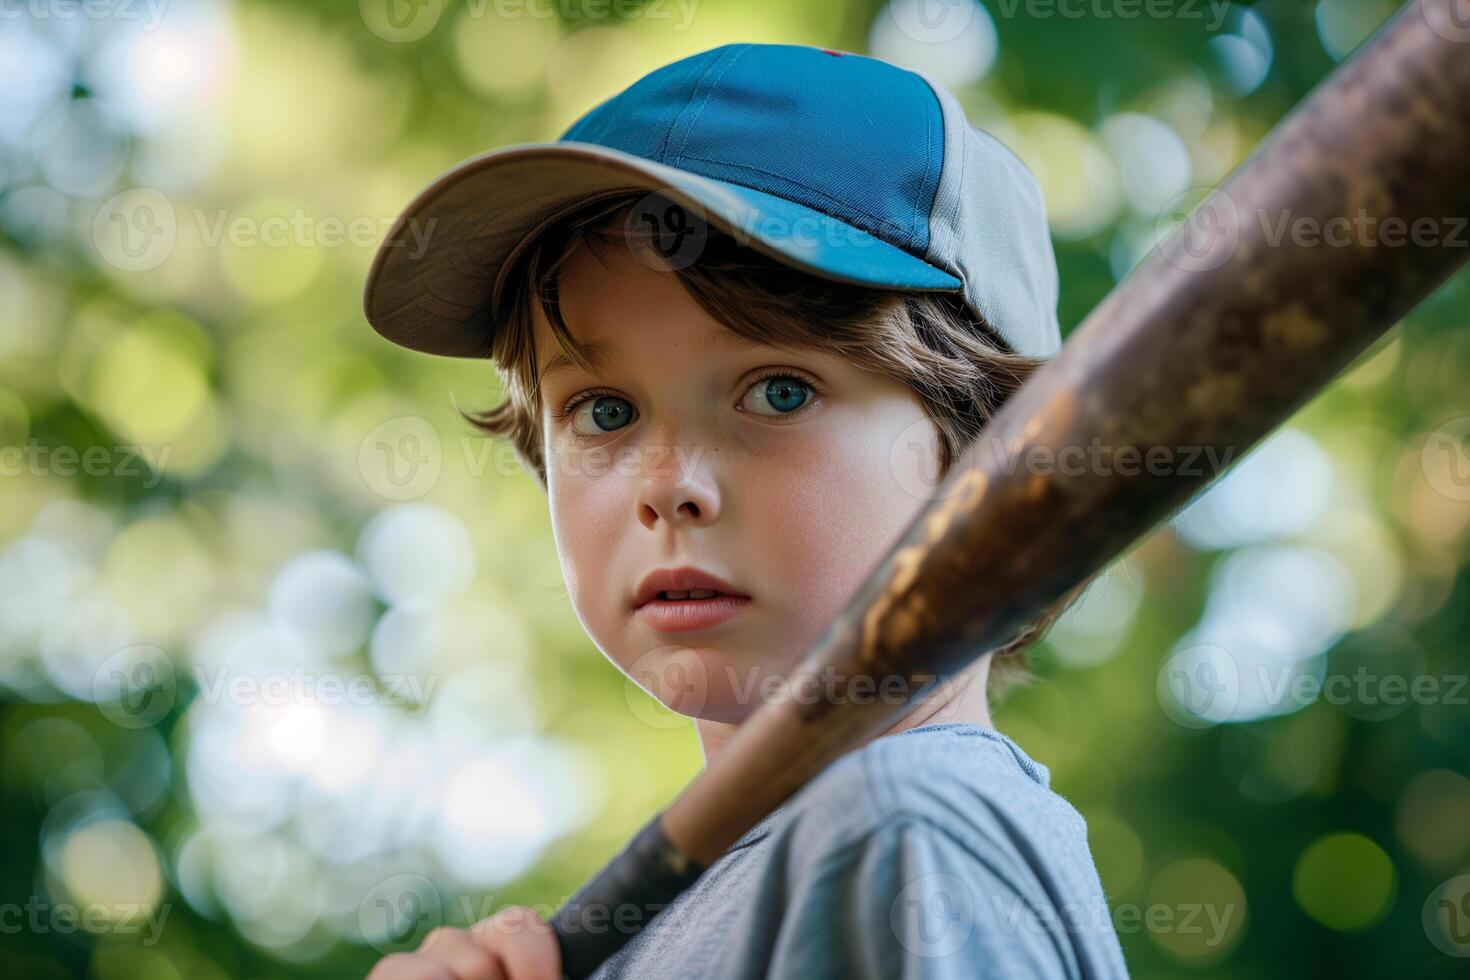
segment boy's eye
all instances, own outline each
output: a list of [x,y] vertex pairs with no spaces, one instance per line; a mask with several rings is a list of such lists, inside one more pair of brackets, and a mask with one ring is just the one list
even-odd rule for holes
[[777,375],[757,381],[748,391],[742,405],[749,403],[749,408],[757,414],[772,416],[784,415],[795,411],[808,402],[813,392],[812,386],[801,378],[789,375]]
[[586,399],[573,410],[571,428],[578,435],[589,436],[616,430],[628,424],[634,416],[634,410],[630,402],[617,396],[604,395]]

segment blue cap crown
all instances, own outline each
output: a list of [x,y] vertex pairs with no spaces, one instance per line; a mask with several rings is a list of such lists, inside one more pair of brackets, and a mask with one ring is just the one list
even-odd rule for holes
[[599,144],[672,167],[763,191],[835,217],[922,258],[929,245],[929,220],[942,169],[944,130],[940,104],[921,77],[875,59],[803,46],[739,44],[714,48],[656,70],[583,116],[560,139]]

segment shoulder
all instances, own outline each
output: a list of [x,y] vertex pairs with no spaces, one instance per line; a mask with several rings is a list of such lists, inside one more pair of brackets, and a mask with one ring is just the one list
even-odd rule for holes
[[1047,768],[1031,760],[1012,740],[997,732],[967,724],[918,729],[878,739],[837,760],[789,802],[782,823],[798,853],[824,854],[839,850],[896,824],[908,824],[940,834],[988,856],[1020,846],[1034,851],[1038,840],[1044,842],[1044,849],[1086,853],[1086,824],[1076,809],[1050,788]]
[[[787,805],[771,832],[779,889],[790,922],[775,962],[816,968],[828,964],[831,944],[800,939],[837,932],[865,944],[864,958],[886,966],[875,975],[913,974],[928,977],[1034,975],[1126,975],[1080,813],[1047,786],[1049,774],[1003,735],[968,725],[909,732],[880,739],[834,763]],[[791,969],[776,972],[794,977],[810,971]],[[903,965],[925,964],[917,973]]]

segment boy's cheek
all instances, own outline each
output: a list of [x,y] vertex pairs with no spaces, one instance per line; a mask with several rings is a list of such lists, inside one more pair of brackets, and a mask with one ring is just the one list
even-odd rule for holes
[[[720,517],[695,537],[695,551],[680,554],[726,571],[757,596],[746,626],[731,636],[730,655],[746,668],[759,664],[783,671],[821,636],[833,617],[847,604],[873,567],[923,504],[896,481],[886,448],[887,428],[905,428],[895,422],[894,426],[844,425],[813,427],[810,438],[774,440],[763,452],[735,452],[727,445],[720,454],[706,454],[700,465],[720,467],[711,475],[720,492]],[[648,650],[633,650],[632,623],[624,604],[633,579],[657,563],[650,539],[642,549],[638,536],[651,537],[636,515],[640,480],[611,471],[590,473],[548,456],[553,529],[570,596],[595,643],[625,670]]]

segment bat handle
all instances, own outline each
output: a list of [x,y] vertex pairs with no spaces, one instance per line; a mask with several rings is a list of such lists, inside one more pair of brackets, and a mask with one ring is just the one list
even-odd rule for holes
[[700,877],[705,868],[681,852],[666,836],[660,816],[649,822],[616,857],[554,914],[551,923],[560,947],[563,976],[571,980],[584,980],[618,950],[654,916]]

